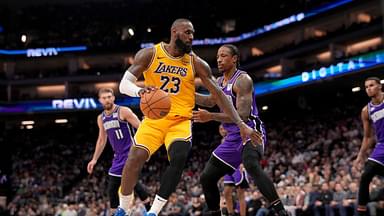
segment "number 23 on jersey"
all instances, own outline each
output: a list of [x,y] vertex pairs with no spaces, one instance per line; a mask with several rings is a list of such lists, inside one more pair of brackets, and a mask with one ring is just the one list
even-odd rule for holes
[[180,78],[171,76],[173,77],[162,75],[160,78],[160,80],[162,84],[160,88],[162,90],[169,93],[176,94],[180,91],[180,86],[181,82]]

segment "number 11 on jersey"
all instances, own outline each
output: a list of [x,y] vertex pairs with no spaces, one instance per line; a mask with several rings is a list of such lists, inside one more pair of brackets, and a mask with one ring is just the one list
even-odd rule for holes
[[115,129],[115,133],[118,140],[123,139],[123,134],[121,129],[117,129],[116,131]]

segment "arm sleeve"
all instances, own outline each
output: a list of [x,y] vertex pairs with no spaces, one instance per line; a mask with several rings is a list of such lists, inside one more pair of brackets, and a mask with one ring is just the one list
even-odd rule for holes
[[125,94],[132,97],[139,97],[139,91],[143,88],[138,87],[135,83],[137,80],[137,79],[128,69],[124,74],[124,75],[120,83],[119,88],[120,93]]

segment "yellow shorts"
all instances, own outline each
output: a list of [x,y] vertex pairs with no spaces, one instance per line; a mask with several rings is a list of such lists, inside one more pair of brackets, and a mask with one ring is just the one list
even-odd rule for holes
[[167,118],[156,120],[145,118],[142,122],[137,131],[134,138],[135,142],[134,146],[140,148],[145,149],[149,153],[149,157],[154,153],[164,144],[167,150],[172,142],[179,140],[186,141],[191,141],[192,133],[192,123],[190,119],[184,118],[169,119]]

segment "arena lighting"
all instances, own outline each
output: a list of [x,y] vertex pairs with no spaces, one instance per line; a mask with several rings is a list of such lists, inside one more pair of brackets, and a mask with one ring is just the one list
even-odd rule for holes
[[384,84],[384,80],[380,80],[380,83],[383,84]]
[[105,82],[103,83],[97,83],[94,85],[96,89],[107,88],[117,89],[118,85],[118,83],[116,82]]
[[134,31],[131,27],[130,29],[129,27],[128,32],[130,36],[134,36]]
[[266,69],[267,72],[272,73],[281,73],[282,69],[282,65],[277,65],[270,67]]
[[37,89],[37,93],[41,96],[46,96],[59,95],[63,95],[65,91],[65,85],[52,85],[48,86],[38,86]]
[[261,50],[255,47],[253,47],[252,46],[251,51],[252,56],[260,56],[264,54],[265,53]]
[[66,119],[55,119],[55,123],[59,124],[63,124],[68,123],[68,120]]
[[21,42],[25,43],[27,41],[27,37],[24,33],[21,37]]
[[320,61],[329,61],[331,58],[331,52],[329,51],[325,51],[327,52],[323,52],[316,55],[316,58]]
[[26,129],[33,129],[33,125],[28,125],[27,124]]
[[326,32],[322,30],[316,29],[313,31],[314,36],[317,37],[322,37],[326,35]]
[[[335,8],[349,3],[354,0],[339,0],[334,2],[329,3],[322,6],[309,11],[296,14],[292,15],[288,17],[273,23],[265,25],[250,32],[242,33],[241,35],[232,37],[213,38],[197,39],[193,40],[193,46],[217,45],[229,43],[234,43],[238,42],[258,36],[265,33],[287,25],[294,23],[299,22],[310,17],[317,15]],[[142,43],[140,48],[145,48],[153,46],[153,43]]]
[[148,33],[152,32],[152,31],[150,27],[148,27],[147,30]]
[[360,41],[356,43],[348,45],[347,46],[346,51],[348,54],[351,53],[355,53],[361,51],[365,49],[365,50],[372,47],[378,46],[382,44],[382,38],[380,37],[375,37],[367,40],[361,41]]
[[371,22],[371,15],[370,15],[366,13],[359,13],[357,16],[357,20],[361,23],[367,23]]
[[73,46],[71,47],[56,47],[38,48],[34,48],[22,50],[12,50],[0,49],[0,56],[3,55],[24,55],[27,57],[35,57],[54,56],[61,54],[59,53],[68,52],[79,52],[87,50],[87,46]]
[[359,87],[353,87],[352,90],[352,92],[358,92],[362,89]]
[[262,106],[262,110],[266,111],[267,109],[268,111],[268,106]]
[[27,121],[22,121],[21,124],[24,125],[32,125],[36,123],[32,120],[25,120]]

